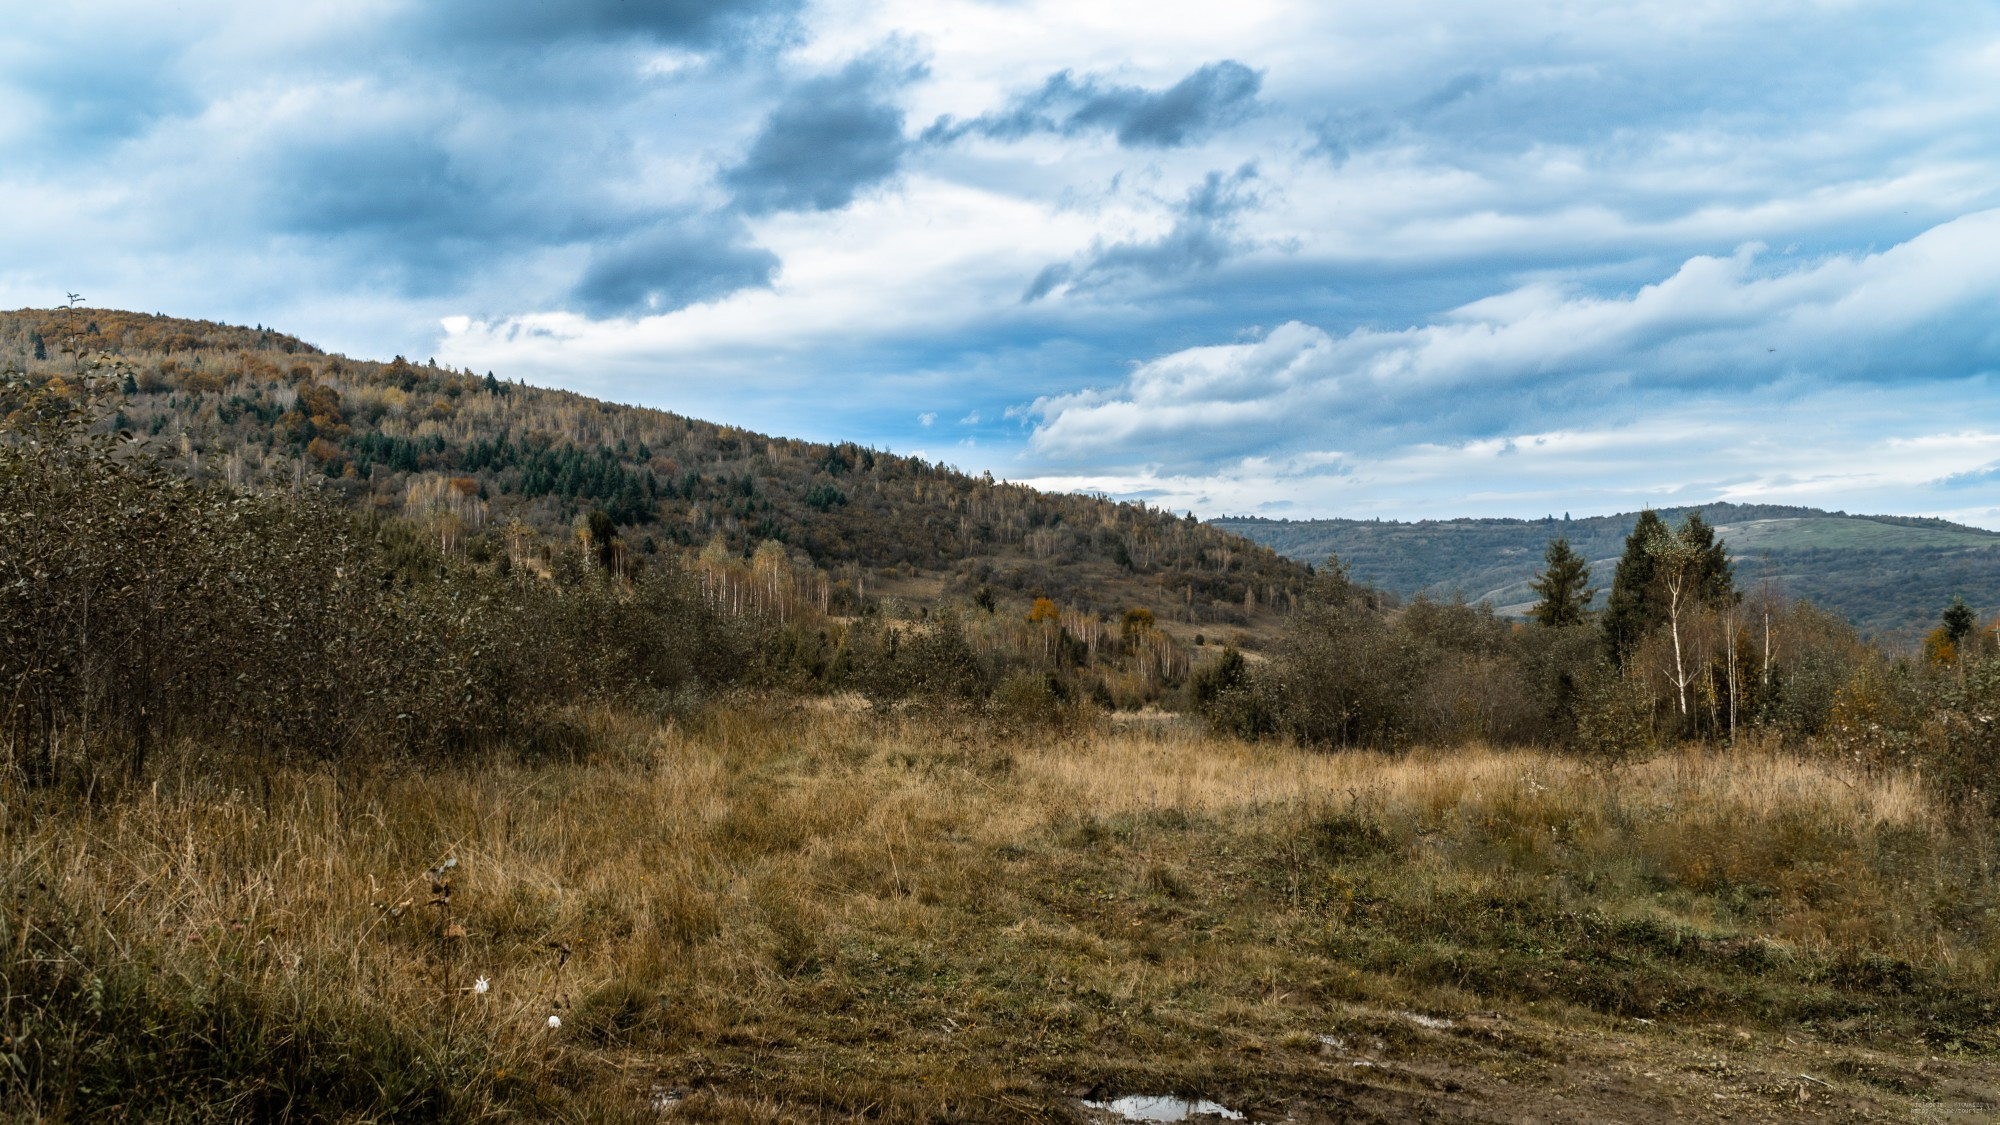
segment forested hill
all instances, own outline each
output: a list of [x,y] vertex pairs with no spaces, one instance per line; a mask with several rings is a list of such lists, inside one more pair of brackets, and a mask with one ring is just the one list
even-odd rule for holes
[[113,310],[59,309],[0,312],[0,368],[20,368],[33,380],[77,379],[93,357],[106,357],[124,394],[111,423],[145,437],[189,474],[247,485],[320,481],[362,510],[409,520],[447,550],[475,558],[546,556],[596,510],[615,522],[619,551],[721,550],[744,556],[775,540],[797,562],[826,570],[836,601],[884,593],[1042,596],[1103,612],[1143,605],[1164,622],[1255,624],[1299,595],[1308,568],[1225,531],[1140,504],[1041,491],[855,445],[795,441],[406,359],[378,362],[331,355],[283,333]]
[[[1855,515],[1802,507],[1719,503],[1699,506],[1703,519],[1715,526],[1735,561],[1739,588],[1771,580],[1789,594],[1843,614],[1866,632],[1886,639],[1911,637],[1935,624],[1939,612],[1956,594],[1986,613],[2000,608],[2000,534],[1930,518]],[[1294,521],[1242,517],[1213,520],[1212,525],[1270,546],[1294,558],[1317,562],[1336,552],[1356,578],[1408,596],[1423,594],[1490,602],[1504,613],[1524,613],[1535,597],[1527,585],[1540,572],[1547,543],[1560,535],[1592,562],[1594,584],[1607,589],[1637,512],[1585,518],[1467,519],[1408,523],[1335,519]],[[1670,523],[1692,509],[1660,509]]]

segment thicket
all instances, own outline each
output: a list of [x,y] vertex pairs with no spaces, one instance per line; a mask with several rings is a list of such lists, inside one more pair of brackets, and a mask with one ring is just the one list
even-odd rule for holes
[[10,423],[0,456],[0,725],[9,763],[34,785],[95,775],[119,757],[137,775],[156,746],[182,739],[274,757],[336,758],[398,754],[449,755],[502,741],[530,752],[562,747],[562,708],[596,700],[652,704],[733,679],[747,663],[747,642],[670,558],[629,574],[610,574],[579,547],[562,555],[550,579],[447,559],[403,524],[362,518],[322,495],[248,492],[174,473],[130,435],[105,430],[99,421],[116,406],[116,375],[106,367],[65,382],[34,384],[14,376],[0,386],[0,412]]
[[1243,735],[1282,733],[1314,746],[1386,748],[1416,744],[1448,745],[1474,741],[1517,744],[1562,742],[1574,737],[1581,697],[1600,660],[1594,632],[1584,627],[1524,629],[1495,615],[1490,607],[1417,599],[1407,605],[1349,579],[1337,560],[1328,560],[1268,661],[1252,664],[1230,649],[1195,675],[1188,694],[1190,704],[1221,728]]

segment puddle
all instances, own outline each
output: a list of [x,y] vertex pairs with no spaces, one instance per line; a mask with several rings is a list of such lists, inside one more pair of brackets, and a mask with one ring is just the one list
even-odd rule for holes
[[1131,1095],[1108,1101],[1083,1101],[1085,1107],[1111,1113],[1129,1122],[1178,1122],[1200,1117],[1212,1117],[1235,1121],[1244,1120],[1244,1115],[1211,1101],[1159,1095]]

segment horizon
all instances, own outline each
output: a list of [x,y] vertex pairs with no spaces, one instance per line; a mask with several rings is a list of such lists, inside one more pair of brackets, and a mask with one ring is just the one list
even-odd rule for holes
[[1935,518],[2000,531],[2000,336],[1985,326],[2000,289],[2000,13],[1984,5],[1793,2],[1693,10],[1661,2],[1582,12],[1550,2],[1501,11],[1459,0],[1400,5],[1050,3],[593,0],[555,10],[521,0],[264,9],[210,0],[177,9],[101,0],[19,15],[1,39],[0,304],[48,308],[76,289],[97,305],[268,326],[359,359],[398,354],[782,436],[868,445],[1046,489],[1095,493],[1209,518],[1544,519],[1543,512],[1756,503]]
[[[1417,520],[1384,520],[1379,517],[1345,517],[1337,516],[1303,517],[1273,516],[1253,514],[1220,514],[1208,518],[1208,522],[1243,520],[1298,523],[1343,520],[1350,522],[1393,522],[1410,523],[1431,522],[1494,521],[1533,524],[1555,522],[1566,523],[1634,516],[1646,510],[1662,513],[1729,507],[1758,507],[1781,508],[1828,517],[1870,520],[1883,519],[1937,519],[1942,517],[1912,516],[1903,513],[1851,511],[1814,506],[1776,504],[1754,501],[1710,501],[1667,505],[1650,505],[1617,511],[1580,514],[1568,510],[1561,516],[1550,514],[1532,517],[1514,516],[1463,516],[1427,517]],[[1996,530],[1973,525],[1960,525],[1988,531]]]

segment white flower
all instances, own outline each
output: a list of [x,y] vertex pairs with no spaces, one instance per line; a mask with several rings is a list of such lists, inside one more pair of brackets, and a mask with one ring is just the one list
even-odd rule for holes
[[484,976],[479,976],[472,987],[472,991],[476,994],[484,994],[488,992],[490,988],[490,982],[488,978]]
[[553,1014],[548,1017],[547,1024],[548,1028],[552,1030],[561,1028],[561,1021],[559,1016]]

